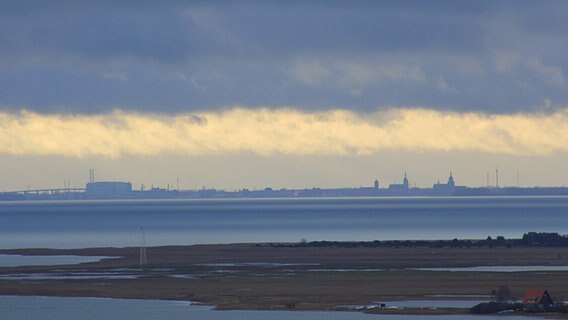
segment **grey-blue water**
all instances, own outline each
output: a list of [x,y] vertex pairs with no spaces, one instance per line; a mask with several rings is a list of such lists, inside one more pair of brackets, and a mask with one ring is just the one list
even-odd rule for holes
[[432,271],[439,271],[443,272],[447,271],[454,272],[513,272],[547,272],[568,271],[568,266],[476,266],[472,267],[466,267],[444,268],[416,268],[413,270]]
[[175,244],[300,241],[303,237],[308,240],[355,240],[484,238],[489,236],[521,237],[523,233],[530,231],[568,233],[568,197],[472,197],[462,198],[453,197],[449,198],[341,198],[319,199],[204,200],[42,202],[0,202],[0,248],[48,247],[55,248],[72,248],[102,246],[138,246],[140,242],[140,227],[144,226],[148,246]]
[[[23,297],[6,296],[0,296],[0,319],[12,319],[27,320],[31,319],[54,320],[98,320],[103,319],[108,320],[121,319],[152,320],[159,319],[176,320],[180,319],[187,320],[405,320],[432,320],[436,319],[449,320],[490,320],[503,319],[502,316],[422,316],[368,315],[356,312],[312,312],[290,311],[219,311],[211,310],[212,307],[191,305],[187,302],[140,300],[106,299],[94,298]],[[507,319],[534,319],[529,317],[507,317]]]
[[357,309],[368,308],[376,307],[377,304],[385,304],[386,308],[470,308],[480,303],[484,303],[489,301],[489,296],[486,299],[480,300],[414,300],[383,301],[375,301],[374,304],[366,305],[348,305],[344,307],[357,310]]
[[91,256],[87,257],[83,256],[66,255],[44,256],[33,256],[11,255],[0,254],[0,267],[13,267],[35,265],[55,265],[76,264],[81,263],[94,262],[99,261],[106,258],[110,258],[112,257],[98,256]]

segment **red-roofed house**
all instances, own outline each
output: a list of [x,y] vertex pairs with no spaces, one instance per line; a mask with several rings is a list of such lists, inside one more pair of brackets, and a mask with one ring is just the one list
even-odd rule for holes
[[532,289],[527,291],[523,300],[523,309],[526,311],[543,311],[553,304],[553,300],[552,299],[546,290],[538,289]]

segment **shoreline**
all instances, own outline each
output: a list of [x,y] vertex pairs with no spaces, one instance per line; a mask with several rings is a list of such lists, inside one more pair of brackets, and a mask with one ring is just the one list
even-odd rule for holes
[[[513,296],[520,300],[528,288],[545,288],[558,300],[568,300],[568,271],[524,272],[423,271],[410,268],[463,267],[496,265],[507,266],[568,266],[568,247],[469,247],[465,248],[443,247],[346,247],[272,246],[268,244],[228,244],[221,245],[147,247],[148,263],[146,267],[139,267],[139,248],[31,249],[12,249],[0,250],[0,254],[105,256],[114,257],[95,262],[72,265],[9,267],[0,268],[0,295],[120,298],[192,301],[214,306],[220,310],[341,310],[341,306],[361,305],[400,300],[474,300],[466,297],[487,296],[502,284],[510,287]],[[467,308],[427,308],[381,309],[362,310],[369,313],[394,314],[466,314]],[[8,279],[13,274],[21,275],[20,279]],[[45,275],[43,279],[34,279],[38,274]],[[85,278],[67,278],[80,274]]]
[[479,187],[457,186],[442,190],[428,187],[386,188],[363,187],[324,188],[298,189],[273,189],[269,187],[258,190],[243,189],[236,191],[229,191],[221,189],[181,190],[172,189],[136,190],[126,186],[128,182],[94,182],[98,184],[118,183],[127,189],[117,192],[114,188],[95,191],[88,191],[88,185],[84,188],[65,189],[55,188],[28,190],[17,190],[0,192],[0,203],[20,202],[31,201],[83,201],[116,200],[149,201],[162,200],[216,200],[223,199],[227,200],[298,199],[381,198],[461,198],[487,197],[489,198],[508,197],[568,197],[568,187],[562,186],[555,186],[541,187],[537,186],[527,187]]

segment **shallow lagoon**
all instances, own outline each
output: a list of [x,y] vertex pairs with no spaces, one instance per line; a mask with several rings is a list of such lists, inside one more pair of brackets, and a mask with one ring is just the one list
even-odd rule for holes
[[474,267],[467,267],[445,268],[419,268],[411,269],[409,270],[432,271],[438,271],[461,272],[547,272],[564,271],[568,271],[568,266],[476,266]]
[[[215,311],[209,306],[193,305],[189,302],[173,301],[138,300],[88,298],[31,297],[30,297],[0,296],[0,319],[27,319],[64,320],[78,319],[85,320],[115,319],[126,320],[134,319],[141,320],[167,319],[172,320],[282,320],[401,320],[432,320],[436,319],[451,320],[488,320],[503,319],[503,316],[427,316],[369,315],[357,312],[318,312],[286,311]],[[530,317],[507,317],[507,319],[534,319]]]
[[38,255],[34,256],[30,256],[6,254],[0,254],[0,267],[8,267],[31,266],[47,265],[45,266],[75,264],[93,262],[97,262],[103,259],[115,258],[116,257],[96,256],[84,256],[64,255],[42,256]]

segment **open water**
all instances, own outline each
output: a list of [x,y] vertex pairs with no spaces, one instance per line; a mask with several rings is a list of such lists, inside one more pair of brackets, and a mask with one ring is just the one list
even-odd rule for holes
[[104,246],[139,246],[141,239],[140,227],[144,227],[148,246],[215,243],[258,242],[294,242],[303,239],[309,240],[358,241],[404,239],[475,239],[501,235],[507,238],[520,237],[528,231],[568,233],[568,197],[451,197],[447,198],[345,198],[287,199],[189,200],[86,201],[66,202],[0,202],[0,248],[74,248]]
[[[145,320],[165,319],[170,320],[290,320],[438,320],[490,320],[503,319],[503,316],[475,316],[471,315],[451,316],[372,315],[365,314],[358,312],[313,312],[291,311],[216,311],[207,306],[196,306],[186,302],[166,301],[81,298],[32,297],[0,296],[0,319],[14,319],[73,320],[77,319],[86,320],[126,320],[130,319]],[[506,317],[506,319],[524,320],[532,317]]]
[[[73,248],[103,246],[139,246],[141,239],[140,226],[145,228],[147,245],[252,242],[299,241],[303,238],[308,240],[359,241],[365,240],[483,238],[489,236],[521,237],[523,233],[530,231],[568,233],[568,197],[518,197],[514,198],[382,198],[219,200],[47,202],[0,202],[0,248]],[[59,319],[201,319],[214,320],[237,319],[304,320],[331,319],[342,320],[463,319],[498,319],[503,317],[483,316],[407,316],[369,315],[355,312],[214,311],[205,306],[194,306],[185,302],[74,298],[19,297],[0,296],[0,319]]]
[[81,256],[65,255],[43,256],[33,256],[11,255],[0,254],[0,267],[14,267],[36,265],[54,265],[75,264],[82,263],[95,262],[99,261],[103,259],[113,258],[114,257],[96,256],[87,256],[89,257]]

